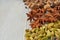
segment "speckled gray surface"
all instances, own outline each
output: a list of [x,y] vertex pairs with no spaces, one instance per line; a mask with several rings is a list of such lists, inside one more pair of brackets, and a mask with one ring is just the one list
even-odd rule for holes
[[25,40],[24,37],[24,31],[26,24],[26,14],[25,13],[29,10],[25,9],[25,6],[24,5],[22,1],[23,0],[0,0],[0,40]]

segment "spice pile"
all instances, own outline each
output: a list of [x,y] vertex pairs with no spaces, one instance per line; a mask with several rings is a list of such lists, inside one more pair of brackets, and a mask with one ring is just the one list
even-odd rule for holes
[[[31,11],[25,14],[27,14],[28,19],[27,20],[30,21],[30,25],[32,29],[31,30],[33,30],[36,29],[37,30],[37,28],[42,28],[43,27],[44,28],[46,23],[48,25],[49,23],[55,23],[56,22],[56,25],[58,20],[60,20],[60,0],[23,0],[26,6],[27,5],[27,7],[29,7],[29,9],[31,9]],[[52,28],[50,28],[54,30],[56,28],[60,27],[60,23],[59,26],[56,26],[56,27],[53,26],[54,27],[54,29]],[[29,39],[29,40],[35,40],[35,39]],[[43,40],[43,36],[42,39],[39,39],[39,40]],[[48,31],[49,29],[45,31]],[[30,36],[34,34],[32,34]],[[46,35],[44,37],[46,37]],[[49,26],[46,26],[49,27]],[[41,33],[39,34],[40,35]],[[45,39],[48,40],[48,39]],[[56,29],[56,30],[58,30]],[[52,25],[52,24],[51,24]],[[55,25],[55,24],[54,24]],[[44,26],[43,25],[44,25]],[[40,29],[39,30],[40,30]],[[38,32],[37,32],[38,33]],[[47,32],[46,33],[47,33]],[[59,32],[58,32],[59,33]],[[36,33],[35,33],[36,34]],[[60,37],[60,36],[59,36]],[[28,40],[28,39],[27,40]],[[36,39],[37,40],[37,39]],[[52,40],[52,39],[51,40]],[[59,39],[58,40],[59,40]]]
[[59,4],[59,0],[22,0],[25,2],[25,6],[26,4],[29,8],[34,9],[39,8],[37,9],[41,8],[45,7],[43,8],[49,8],[50,6],[54,6],[58,4]]
[[[28,5],[32,2],[32,6],[34,1],[34,3],[36,6],[39,6],[37,4],[39,4],[41,3],[44,4],[44,3],[47,3],[43,6],[41,8],[39,7],[39,8],[36,8],[34,5],[33,7],[29,13],[27,13],[27,16],[28,16],[28,20],[30,20],[30,22],[31,24],[30,24],[32,28],[35,28],[37,26],[37,27],[40,27],[42,24],[45,24],[46,22],[55,22],[55,21],[60,20],[60,2],[58,2],[58,0],[56,0],[55,1],[54,0],[52,1],[52,0],[45,0],[45,1],[42,0],[36,0],[36,1],[33,0],[33,1],[30,0],[26,0],[25,3],[27,3],[26,5],[29,7]],[[35,2],[37,2],[36,5]],[[29,4],[28,4],[29,1]],[[40,1],[38,2],[38,1]],[[45,2],[45,1],[47,1]],[[55,3],[55,2],[57,2]],[[51,3],[49,4],[49,3]],[[50,5],[48,6],[48,5]],[[28,4],[28,5],[27,5]],[[48,4],[48,5],[47,5]],[[31,6],[31,5],[30,5]],[[35,7],[35,8],[34,7]],[[48,7],[49,7],[49,8]]]
[[30,20],[30,24],[32,28],[43,26],[41,25],[44,24],[48,22],[54,22],[58,20],[60,20],[60,12],[59,14],[60,10],[58,10],[54,8],[50,8],[46,10],[45,9],[41,9],[31,10],[28,14],[27,12],[28,20]]
[[58,21],[58,22],[46,24],[39,28],[38,27],[30,30],[28,29],[26,29],[26,35],[25,33],[26,40],[56,40],[54,39],[59,40],[60,40],[60,21]]

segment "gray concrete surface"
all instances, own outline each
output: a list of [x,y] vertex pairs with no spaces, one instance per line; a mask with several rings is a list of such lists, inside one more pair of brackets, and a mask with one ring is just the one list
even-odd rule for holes
[[29,10],[25,9],[23,2],[21,1],[23,0],[0,0],[0,40],[25,40],[24,37],[24,29],[26,25],[26,14],[25,13]]

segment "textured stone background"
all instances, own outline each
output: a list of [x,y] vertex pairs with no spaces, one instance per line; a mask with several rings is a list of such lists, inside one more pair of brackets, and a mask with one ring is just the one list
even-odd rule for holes
[[24,5],[22,1],[23,0],[0,0],[0,40],[24,40],[24,31],[26,24],[26,14],[25,13],[29,10],[25,9],[25,6]]

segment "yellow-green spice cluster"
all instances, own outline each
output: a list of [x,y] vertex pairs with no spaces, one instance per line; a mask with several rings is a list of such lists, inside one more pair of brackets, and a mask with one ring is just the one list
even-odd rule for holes
[[39,28],[30,29],[26,29],[26,33],[25,34],[26,40],[53,40],[57,39],[55,40],[60,40],[60,21],[58,21],[54,23],[50,23],[46,24]]

